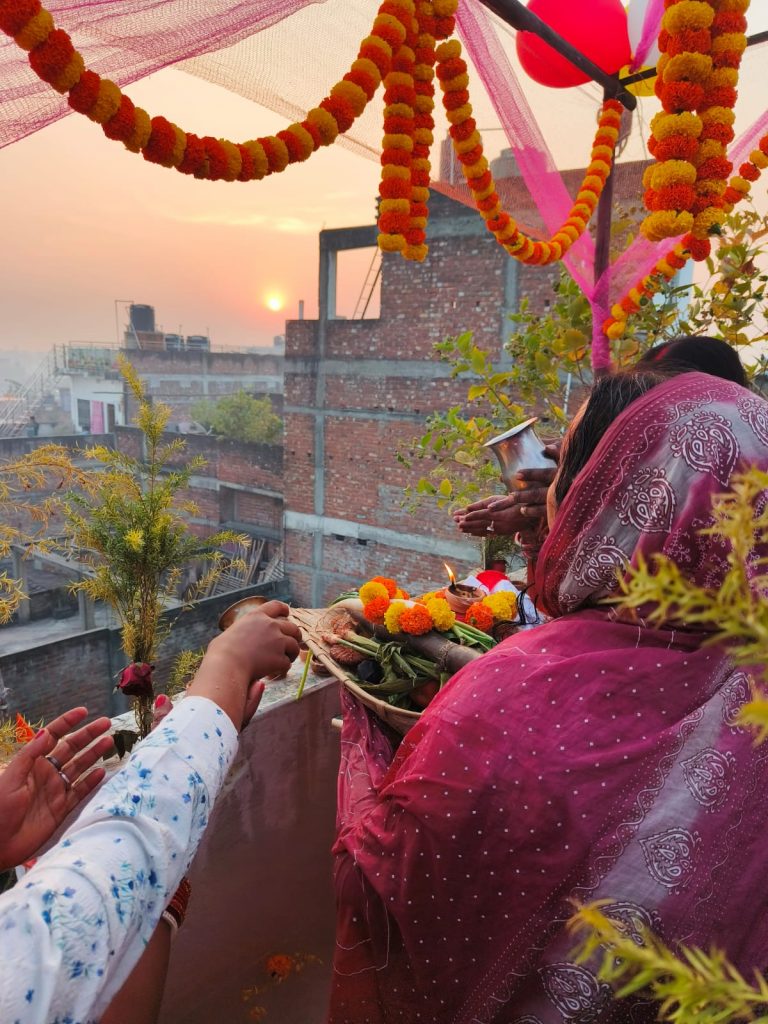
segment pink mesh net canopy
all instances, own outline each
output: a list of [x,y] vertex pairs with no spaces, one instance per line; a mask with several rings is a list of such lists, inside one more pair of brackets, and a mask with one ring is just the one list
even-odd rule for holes
[[[349,66],[377,11],[376,0],[157,0],[51,0],[47,5],[58,24],[69,32],[89,67],[124,86],[171,65],[242,95],[292,119],[302,118]],[[581,174],[561,172],[546,138],[544,125],[554,112],[579,125],[580,146],[571,159],[576,168],[586,166],[600,98],[598,87],[546,91],[519,77],[513,52],[514,35],[476,0],[462,0],[456,26],[465,47],[471,72],[470,91],[480,127],[502,129],[491,142],[504,138],[516,165],[516,177],[498,183],[509,212],[539,238],[552,234],[566,218]],[[595,245],[588,233],[573,246],[565,258],[567,269],[592,303],[596,328],[592,359],[597,367],[609,363],[608,344],[599,328],[612,304],[670,248],[674,239],[654,246],[638,236],[596,282],[594,278]],[[0,147],[10,144],[70,113],[66,100],[32,74],[23,52],[4,36],[0,44]],[[639,206],[647,124],[658,105],[654,98],[640,101],[625,153],[617,164],[623,195],[632,195]],[[379,159],[381,134],[381,96],[380,92],[341,143],[368,158]],[[664,0],[650,0],[634,62],[640,66],[658,34]],[[732,148],[733,162],[740,163],[768,127],[768,111],[753,118]],[[434,160],[434,187],[464,202],[471,202],[468,190]],[[757,91],[763,45],[749,50],[742,73]],[[251,125],[244,125],[241,141],[260,133]],[[439,117],[436,138],[448,127]]]

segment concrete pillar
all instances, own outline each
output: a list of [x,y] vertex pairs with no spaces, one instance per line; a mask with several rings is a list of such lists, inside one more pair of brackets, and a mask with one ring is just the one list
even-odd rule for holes
[[95,628],[95,607],[93,601],[82,591],[78,591],[78,606],[82,631],[91,630]]

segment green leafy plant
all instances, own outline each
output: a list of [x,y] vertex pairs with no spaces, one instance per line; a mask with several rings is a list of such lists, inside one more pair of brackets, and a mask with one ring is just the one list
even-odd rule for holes
[[[8,557],[14,546],[47,550],[53,543],[45,534],[52,515],[61,510],[63,488],[85,485],[89,475],[74,464],[69,451],[60,445],[45,444],[18,458],[0,463],[0,559]],[[25,597],[21,583],[4,571],[0,571],[0,624],[9,622]],[[44,492],[46,497],[32,499],[30,495],[35,492]]]
[[[429,500],[440,508],[457,507],[499,490],[498,470],[483,446],[486,441],[532,415],[539,415],[544,432],[561,433],[592,379],[589,348],[593,319],[587,300],[564,269],[554,286],[550,307],[544,312],[534,312],[524,297],[518,310],[510,316],[511,333],[498,360],[476,344],[471,332],[436,344],[435,352],[450,365],[452,377],[467,382],[465,402],[428,417],[425,432],[398,451],[399,461],[420,474],[416,482],[405,489],[405,504],[412,509]],[[653,345],[681,334],[706,334],[720,337],[737,347],[748,361],[751,376],[758,381],[768,366],[755,344],[766,339],[766,258],[768,254],[768,218],[747,207],[728,217],[708,265],[709,279],[701,284],[664,283],[655,299],[643,298],[640,309],[629,321],[626,336],[612,345],[613,362],[620,367],[629,365]],[[623,245],[635,222],[631,212],[617,212],[613,247]]]
[[695,948],[681,947],[678,956],[647,930],[642,933],[643,945],[639,945],[615,922],[602,913],[601,909],[608,901],[599,901],[579,910],[570,923],[571,930],[581,938],[576,962],[598,961],[598,978],[614,986],[616,998],[623,998],[643,992],[659,1002],[659,1018],[677,1024],[719,1024],[730,1021],[766,1020],[765,1007],[768,1002],[768,981],[756,972],[752,984],[717,949],[707,953]]
[[202,400],[194,404],[191,409],[191,415],[203,426],[222,438],[254,443],[271,443],[279,440],[282,432],[282,420],[275,414],[268,398],[257,399],[241,390],[236,393],[214,400]]
[[[69,495],[64,510],[71,545],[91,573],[71,587],[113,607],[121,624],[122,648],[130,661],[139,665],[153,665],[158,649],[171,631],[172,620],[162,613],[176,599],[184,568],[191,564],[207,566],[188,601],[205,592],[225,568],[244,569],[242,559],[231,557],[222,550],[224,545],[246,545],[246,538],[225,530],[201,540],[189,531],[187,517],[197,510],[182,498],[192,475],[201,469],[205,461],[194,457],[178,468],[179,456],[185,448],[182,439],[165,442],[163,436],[170,410],[147,400],[142,383],[129,363],[121,359],[122,374],[138,403],[137,423],[144,448],[142,459],[100,445],[85,449],[85,455],[100,467],[90,476],[86,491]],[[149,690],[133,697],[140,735],[146,735],[151,725],[153,693],[150,683]]]

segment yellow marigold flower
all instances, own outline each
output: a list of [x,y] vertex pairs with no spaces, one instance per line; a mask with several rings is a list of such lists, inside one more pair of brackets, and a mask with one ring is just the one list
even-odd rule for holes
[[730,180],[730,186],[735,190],[745,195],[750,191],[751,185],[745,178],[737,175]]
[[711,74],[708,81],[708,87],[712,88],[717,87],[737,87],[739,74],[737,69],[728,67],[722,68],[714,69]]
[[52,16],[46,9],[41,9],[38,13],[28,20],[14,39],[17,44],[26,51],[30,51],[46,40],[55,27]]
[[714,207],[708,207],[695,216],[692,232],[696,237],[705,238],[709,235],[714,227],[721,225],[725,217],[725,213],[722,209]]
[[399,622],[402,614],[408,606],[403,600],[394,600],[389,606],[384,616],[384,624],[387,630],[392,634],[400,632]]
[[614,304],[611,308],[611,315],[614,319],[619,320],[624,320],[627,318],[627,314],[625,310],[618,304]]
[[455,623],[456,617],[445,599],[441,598],[434,598],[426,602],[426,607],[432,618],[436,630],[443,632],[449,630]]
[[417,245],[406,245],[402,251],[404,258],[408,260],[419,262],[423,262],[428,254],[428,247],[424,244]]
[[607,337],[611,340],[619,340],[623,335],[626,328],[626,321],[616,321],[608,327],[606,331]]
[[359,591],[359,597],[363,604],[367,604],[372,600],[376,598],[382,598],[389,599],[389,594],[387,588],[382,584],[377,582],[369,581],[362,586]]
[[747,43],[746,36],[742,33],[725,33],[712,39],[712,53],[725,52],[731,52],[742,53],[746,49]]
[[142,550],[144,543],[144,533],[139,529],[134,528],[125,532],[124,539],[127,545],[134,551],[138,553]]
[[720,106],[713,106],[702,112],[701,117],[701,121],[703,125],[716,124],[723,124],[731,126],[735,123],[735,113],[731,108]]
[[109,79],[102,78],[99,84],[97,100],[90,110],[86,112],[86,117],[102,125],[116,113],[120,106],[122,97],[119,87]]
[[[246,148],[248,149],[253,159],[256,178],[259,179],[265,176],[268,170],[268,160],[262,145],[256,140],[250,140],[245,143]],[[308,118],[315,113],[310,111]],[[317,124],[322,123],[318,117]],[[334,119],[334,125],[336,124]]]
[[714,19],[715,12],[712,6],[702,0],[683,0],[665,11],[662,21],[662,27],[671,34],[675,35],[687,30],[698,30],[710,28]]
[[134,111],[134,128],[130,138],[125,141],[125,148],[132,152],[137,153],[148,143],[151,133],[151,120],[149,114],[142,108],[136,107]]
[[684,184],[693,185],[696,180],[697,173],[694,165],[688,161],[682,160],[668,160],[653,167],[650,177],[652,189],[658,189],[677,184]]
[[385,252],[400,252],[406,247],[407,243],[404,235],[400,234],[386,234],[380,233],[377,237],[377,243],[379,248]]
[[75,52],[62,72],[56,79],[50,82],[54,89],[62,94],[69,91],[79,80],[85,69],[83,58],[78,52]]
[[712,58],[705,54],[688,52],[684,52],[669,59],[663,71],[664,82],[685,80],[702,84],[706,82],[712,70]]
[[502,591],[498,593],[489,595],[483,599],[483,603],[492,611],[494,618],[498,621],[509,621],[516,617],[517,613],[517,599],[515,593]]
[[392,30],[398,35],[400,46],[405,41],[406,29],[400,20],[391,15],[385,14],[378,14],[375,19],[373,27],[375,31],[380,28],[386,30]]
[[760,149],[755,149],[750,153],[749,160],[758,168],[762,170],[768,167],[768,158]]
[[469,166],[464,166],[464,174],[467,179],[480,178],[488,169],[489,165],[486,157],[482,156],[477,162]]
[[722,156],[725,152],[725,148],[721,142],[715,139],[705,139],[699,143],[699,149],[696,158],[697,166],[712,158]]
[[649,215],[642,223],[641,229],[645,237],[652,241],[660,241],[665,238],[684,234],[691,230],[693,223],[693,215],[686,210],[679,213],[672,211],[658,211]]
[[[672,135],[682,134],[687,136],[696,138],[701,134],[702,126],[702,118],[692,112],[684,112],[677,114],[672,114],[660,112],[651,119],[651,129],[655,139],[662,140]],[[725,108],[710,108],[714,109],[727,109]]]
[[380,205],[380,209],[381,213],[388,213],[386,212],[408,214],[410,211],[410,201],[407,199],[382,199]]
[[382,149],[402,149],[410,152],[413,148],[413,140],[410,136],[400,133],[385,133],[382,142]]
[[425,604],[429,601],[438,597],[439,593],[434,591],[432,592],[428,592],[423,595],[417,599],[419,603]]
[[446,119],[452,124],[457,125],[462,123],[470,117],[472,116],[473,109],[471,103],[466,103],[460,107],[450,111],[446,112]]
[[461,43],[455,38],[441,43],[436,50],[436,58],[440,63],[460,56],[462,51]]

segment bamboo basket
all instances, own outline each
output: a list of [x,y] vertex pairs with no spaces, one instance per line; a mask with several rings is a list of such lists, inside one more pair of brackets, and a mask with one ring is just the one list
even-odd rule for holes
[[361,703],[372,711],[382,721],[401,736],[406,735],[420,717],[420,712],[395,707],[383,700],[367,692],[351,679],[343,667],[338,664],[328,653],[328,648],[322,638],[322,633],[328,629],[328,621],[336,609],[311,609],[293,608],[291,612],[291,617],[301,629],[304,641],[314,657]]

